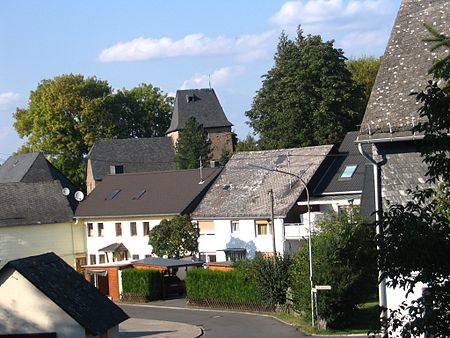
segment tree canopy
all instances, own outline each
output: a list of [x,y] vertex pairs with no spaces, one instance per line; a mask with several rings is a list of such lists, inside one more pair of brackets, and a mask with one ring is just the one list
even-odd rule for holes
[[295,39],[291,40],[282,32],[274,59],[276,64],[263,77],[263,83],[253,100],[251,109],[245,113],[249,120],[249,124],[260,136],[258,143],[261,149],[285,148],[336,143],[340,143],[347,131],[354,130],[361,120],[364,113],[361,109],[362,88],[353,81],[351,73],[346,66],[343,51],[333,47],[333,41],[323,42],[320,36],[304,36],[300,28]]
[[159,225],[155,226],[149,233],[149,243],[153,249],[153,253],[160,257],[176,258],[177,259],[184,257],[193,255],[198,252],[198,244],[197,242],[199,235],[198,229],[193,225],[189,216],[187,215],[176,215],[172,220],[165,219],[161,221]]
[[208,138],[208,134],[201,124],[198,123],[194,117],[190,117],[186,123],[184,128],[179,137],[176,146],[176,151],[175,158],[177,169],[194,169],[199,167],[199,162],[201,158],[202,165],[206,165],[210,158],[211,148],[211,142]]
[[160,136],[166,131],[170,122],[172,99],[163,94],[158,88],[143,84],[131,90],[121,90],[115,93],[106,81],[74,74],[66,74],[47,80],[42,80],[31,94],[29,100],[28,109],[17,109],[14,115],[15,121],[14,126],[21,137],[27,137],[27,141],[19,152],[41,151],[50,156],[53,163],[71,180],[80,187],[84,186],[85,172],[84,158],[93,144],[99,139]]
[[[419,112],[421,117],[426,117],[426,121],[417,125],[413,131],[424,133],[422,153],[423,160],[428,166],[428,181],[435,184],[434,188],[416,188],[410,191],[410,201],[405,205],[393,204],[383,215],[379,224],[384,230],[384,235],[378,238],[379,250],[379,265],[384,277],[388,278],[386,285],[403,288],[409,294],[416,286],[427,290],[416,300],[405,300],[398,310],[392,311],[389,318],[389,329],[398,330],[402,337],[430,336],[437,337],[450,337],[450,260],[448,259],[450,252],[450,162],[449,154],[450,144],[449,130],[450,124],[450,56],[437,61],[431,69],[435,81],[429,82],[424,91],[417,95],[417,100],[422,103]],[[433,50],[441,47],[450,48],[450,38],[440,34],[430,27],[427,27],[434,36],[426,41],[435,43]]]

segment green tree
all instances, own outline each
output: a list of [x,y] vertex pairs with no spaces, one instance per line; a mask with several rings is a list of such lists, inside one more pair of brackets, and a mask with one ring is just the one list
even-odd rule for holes
[[258,143],[261,149],[285,148],[336,143],[340,143],[347,131],[354,130],[362,118],[363,111],[358,111],[362,95],[361,88],[351,79],[351,74],[346,67],[343,50],[333,48],[333,41],[323,42],[320,36],[303,36],[303,32],[299,29],[295,40],[291,40],[282,32],[274,59],[275,63],[274,67],[265,74],[262,86],[255,96],[250,110],[245,113],[249,120],[249,124],[260,136]]
[[198,244],[197,242],[199,235],[198,229],[193,225],[189,216],[187,215],[176,215],[172,220],[165,219],[161,221],[159,225],[155,226],[149,233],[149,243],[153,249],[153,253],[160,257],[166,256],[169,258],[174,258],[178,259],[184,257],[193,255],[198,252]]
[[[333,328],[343,328],[351,320],[357,305],[368,300],[376,294],[377,278],[376,259],[375,232],[373,227],[367,226],[365,220],[357,214],[354,207],[351,223],[348,215],[345,211],[341,215],[331,214],[318,224],[318,231],[313,235],[314,269],[315,275],[314,280],[316,285],[331,285],[331,290],[322,292],[318,296],[318,309],[319,317],[327,321],[328,325]],[[297,310],[304,314],[306,318],[310,318],[311,314],[308,246],[304,245],[295,256],[291,271],[291,282],[294,305]]]
[[41,151],[50,156],[53,163],[70,179],[79,186],[84,186],[85,172],[85,165],[83,160],[90,148],[97,140],[107,138],[124,138],[163,135],[170,120],[171,100],[151,85],[142,85],[129,91],[123,90],[115,94],[107,82],[93,77],[85,77],[81,75],[68,74],[41,81],[35,90],[31,92],[27,109],[17,109],[14,115],[16,120],[14,126],[21,137],[27,137],[27,142],[19,152]]
[[[450,126],[450,56],[437,60],[430,71],[434,77],[434,81],[430,81],[423,92],[417,94],[417,100],[423,104],[419,109],[420,116],[425,118],[425,122],[419,124],[413,130],[424,134],[422,153],[423,160],[428,166],[428,181],[435,184],[435,188],[413,189],[410,193],[410,201],[405,205],[391,205],[381,218],[380,225],[384,230],[384,237],[378,237],[379,250],[379,266],[389,286],[402,288],[409,292],[422,283],[426,285],[426,292],[414,302],[403,302],[398,311],[392,311],[389,317],[390,329],[399,330],[403,337],[429,336],[436,337],[450,337],[450,262],[448,258],[450,253],[450,160],[449,156],[450,142],[449,134]],[[450,48],[450,38],[440,34],[432,28],[427,26],[433,37],[424,41],[435,43],[432,50],[442,47]]]
[[381,62],[381,58],[377,58],[364,56],[358,59],[351,59],[346,61],[346,65],[352,76],[352,80],[356,82],[363,90],[363,95],[361,98],[361,106],[360,110],[364,112],[368,102]]
[[258,144],[254,137],[250,134],[248,134],[244,140],[238,140],[236,146],[236,150],[237,152],[248,151],[254,151],[258,150]]
[[176,153],[175,157],[176,163],[178,169],[194,169],[199,167],[199,161],[201,157],[203,165],[207,164],[210,158],[211,148],[211,142],[208,138],[208,134],[201,124],[198,123],[194,117],[190,117],[186,123],[183,131],[181,132],[176,145]]

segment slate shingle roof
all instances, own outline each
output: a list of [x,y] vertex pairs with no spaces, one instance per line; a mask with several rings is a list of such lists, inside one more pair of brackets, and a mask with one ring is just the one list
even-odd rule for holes
[[[104,216],[102,217],[116,216],[171,215],[191,212],[197,205],[210,185],[220,172],[221,168],[207,168],[203,170],[203,184],[199,184],[200,180],[199,170],[182,170],[113,175],[108,175],[104,179],[78,207],[76,213],[76,217]],[[115,190],[119,190],[116,196],[108,201],[107,196]],[[137,197],[143,192],[141,196]]]
[[[235,153],[226,165],[221,174],[212,186],[193,214],[192,218],[270,218],[270,198],[268,193],[269,189],[273,189],[274,197],[274,212],[276,217],[285,217],[289,211],[304,191],[304,187],[296,178],[289,175],[249,166],[254,165],[265,167],[276,168],[301,176],[306,183],[310,181],[334,146],[331,145],[300,148]],[[290,164],[288,165],[288,153]]]
[[172,170],[176,168],[175,161],[175,151],[171,139],[166,137],[156,137],[152,138],[114,139],[97,141],[92,147],[88,155],[88,159],[90,159],[95,180],[100,180],[110,173],[110,166],[115,165],[123,165],[124,173],[145,172],[155,171]]
[[48,182],[26,183],[19,182],[13,183],[4,183],[0,184],[0,226],[46,224],[71,222],[73,218],[73,212],[68,198],[62,194],[63,187],[59,181],[46,181]]
[[[414,96],[410,96],[410,92],[417,92],[424,89],[430,77],[428,71],[437,55],[448,55],[449,51],[442,51],[430,52],[431,44],[423,42],[423,39],[431,36],[422,23],[428,23],[441,33],[450,35],[450,23],[449,16],[450,0],[403,0],[391,33],[390,39],[382,61],[360,129],[360,139],[376,139],[390,137],[410,136],[413,124],[419,123],[419,115],[417,110],[420,106],[416,101]],[[392,130],[391,136],[390,126]]]
[[204,128],[208,128],[231,127],[232,125],[228,120],[223,110],[213,89],[191,89],[187,90],[177,90],[171,123],[167,133],[184,129],[187,120],[191,117],[195,117],[197,122],[203,125]]
[[81,325],[91,334],[96,336],[106,333],[107,330],[115,326],[129,318],[127,314],[104,295],[99,292],[92,284],[88,282],[77,272],[54,253],[48,253],[41,255],[28,257],[8,262],[0,271],[0,273],[5,270],[11,268],[15,269],[44,294]]

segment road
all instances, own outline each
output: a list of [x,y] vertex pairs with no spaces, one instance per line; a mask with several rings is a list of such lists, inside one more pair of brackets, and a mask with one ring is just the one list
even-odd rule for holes
[[186,308],[174,308],[155,306],[125,305],[121,304],[122,309],[132,318],[137,318],[180,322],[195,325],[203,328],[204,333],[202,337],[212,337],[216,338],[229,337],[239,337],[254,338],[275,337],[279,338],[290,337],[307,337],[307,335],[297,331],[295,327],[283,323],[269,316],[265,316],[256,314],[249,314],[198,309]]

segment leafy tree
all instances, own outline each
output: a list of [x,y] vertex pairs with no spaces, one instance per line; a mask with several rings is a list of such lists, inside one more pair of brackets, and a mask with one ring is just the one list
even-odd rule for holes
[[[450,142],[449,134],[450,124],[450,56],[445,58],[438,60],[430,70],[434,77],[434,81],[430,81],[423,92],[418,94],[416,99],[423,104],[419,109],[420,116],[426,118],[424,122],[415,127],[414,131],[424,133],[422,154],[423,160],[428,166],[428,181],[435,184],[435,188],[415,189],[410,192],[410,201],[405,205],[391,205],[381,218],[380,225],[384,230],[384,236],[377,239],[380,247],[379,256],[379,266],[389,286],[403,288],[409,293],[421,283],[426,284],[426,292],[416,300],[403,302],[399,310],[392,311],[389,317],[390,329],[399,331],[403,337],[427,336],[440,337],[450,337],[450,262],[448,258],[450,253],[450,160],[449,156]],[[432,51],[441,47],[450,48],[450,38],[440,34],[431,27],[427,26],[433,37],[426,40],[435,44]]]
[[[377,278],[376,259],[375,232],[373,227],[367,226],[365,220],[356,213],[352,217],[350,222],[348,213],[344,212],[339,216],[331,214],[318,224],[318,231],[313,236],[314,259],[313,261],[315,274],[314,279],[316,285],[331,285],[331,290],[322,292],[318,296],[318,316],[327,321],[328,325],[333,328],[344,327],[352,318],[357,305],[370,299],[376,292]],[[307,318],[311,317],[309,266],[308,245],[303,245],[297,254],[295,255],[291,271],[291,283],[294,306]]]
[[346,65],[351,74],[352,78],[363,90],[363,95],[361,98],[361,106],[360,110],[365,111],[378,71],[381,62],[381,58],[367,57],[362,57],[358,59],[351,59],[346,61]]
[[320,36],[303,36],[303,32],[299,29],[295,40],[291,40],[282,32],[274,59],[275,63],[274,67],[265,74],[262,86],[255,96],[250,110],[245,113],[249,120],[249,124],[260,136],[258,143],[261,149],[285,148],[294,147],[335,143],[340,143],[347,131],[354,130],[362,118],[363,111],[358,111],[362,95],[361,88],[352,80],[351,75],[345,64],[345,58],[342,50],[333,48],[333,41],[323,42]]
[[210,158],[211,148],[211,142],[208,138],[208,134],[201,124],[198,123],[194,117],[190,117],[186,123],[184,130],[181,132],[176,145],[176,151],[175,160],[178,169],[194,169],[199,167],[199,161],[201,157],[203,166],[207,164]]
[[237,152],[246,151],[254,151],[258,150],[258,144],[254,137],[250,134],[248,134],[244,140],[238,140],[236,146],[236,150]]
[[224,147],[223,146],[221,153],[221,155],[219,159],[219,165],[223,167],[224,167],[231,157],[233,155]]
[[166,256],[169,258],[180,258],[193,255],[198,252],[198,244],[197,242],[199,235],[198,229],[193,225],[189,216],[187,215],[176,215],[172,220],[165,219],[161,221],[159,225],[155,226],[149,233],[149,243],[153,248],[153,253],[160,257]]
[[160,90],[149,85],[142,85],[129,91],[123,90],[115,94],[107,82],[93,77],[85,77],[81,75],[68,74],[41,81],[35,90],[31,92],[28,109],[17,109],[14,115],[16,120],[14,126],[21,137],[27,137],[27,142],[19,152],[36,151],[40,150],[51,156],[54,163],[66,176],[79,186],[84,186],[85,173],[85,166],[83,160],[89,149],[97,140],[104,138],[124,138],[163,135],[170,120],[171,102]]

